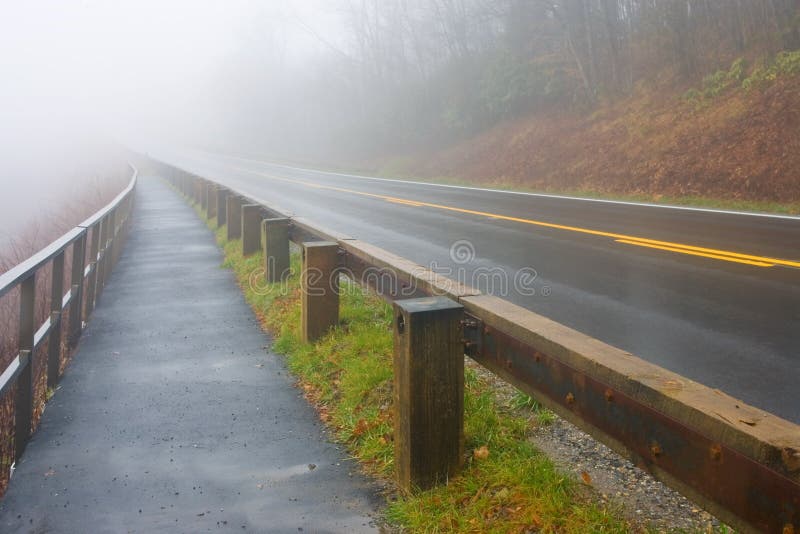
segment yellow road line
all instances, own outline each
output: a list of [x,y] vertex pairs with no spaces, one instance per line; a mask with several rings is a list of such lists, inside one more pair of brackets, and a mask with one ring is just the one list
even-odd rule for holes
[[709,258],[720,260],[751,265],[761,267],[773,267],[775,264],[734,258],[736,257],[715,254],[711,254],[689,250],[682,248],[656,245],[638,241],[619,239],[615,242],[633,245],[655,249]]
[[467,214],[573,232],[610,238],[621,243],[636,245],[690,255],[763,267],[772,267],[777,265],[800,268],[800,262],[790,260],[753,255],[645,238],[603,231],[505,215],[390,196],[300,180],[284,178],[265,173],[244,168],[234,168],[238,170],[272,179],[314,188],[334,191],[379,199],[390,202],[418,207],[426,207],[459,213]]
[[721,255],[744,260],[750,260],[757,263],[762,262],[766,262],[772,265],[779,265],[800,268],[800,262],[774,258],[750,255],[720,250],[660,241],[642,238],[629,238],[632,241],[667,247],[673,247],[685,250],[689,253],[689,251],[701,253],[705,253],[711,255]]
[[420,207],[423,205],[419,203],[420,202],[397,199],[387,199],[388,202],[415,207]]

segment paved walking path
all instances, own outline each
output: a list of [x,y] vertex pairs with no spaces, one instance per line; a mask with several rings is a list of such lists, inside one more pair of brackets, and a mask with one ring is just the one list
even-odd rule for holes
[[0,504],[0,532],[355,532],[376,530],[372,518],[381,499],[340,449],[328,442],[315,414],[295,388],[280,359],[264,348],[269,343],[244,300],[231,272],[220,268],[222,257],[210,233],[185,203],[159,179],[145,176],[139,183],[132,231],[121,259],[109,281],[77,352],[12,478],[9,491]]

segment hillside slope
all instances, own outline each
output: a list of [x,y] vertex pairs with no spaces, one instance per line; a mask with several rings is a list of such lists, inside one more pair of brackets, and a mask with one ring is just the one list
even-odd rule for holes
[[647,198],[699,196],[731,200],[746,200],[794,203],[800,200],[800,75],[794,71],[775,76],[769,75],[756,87],[724,79],[730,74],[722,70],[722,79],[706,82],[709,86],[683,95],[639,88],[634,95],[615,103],[602,106],[591,115],[536,115],[505,122],[473,138],[442,150],[416,153],[385,165],[395,173],[438,178],[453,178],[483,184],[543,190],[642,196]]

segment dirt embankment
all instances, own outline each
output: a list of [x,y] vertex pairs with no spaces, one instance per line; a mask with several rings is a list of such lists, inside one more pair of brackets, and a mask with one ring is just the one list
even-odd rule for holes
[[672,94],[665,98],[645,91],[614,104],[604,106],[590,116],[537,115],[503,123],[470,140],[439,151],[414,154],[393,167],[403,173],[433,177],[453,177],[474,182],[557,191],[590,191],[605,194],[632,194],[649,196],[656,200],[662,196],[701,196],[725,199],[789,202],[800,201],[800,76],[780,79],[764,90],[737,90],[697,105]]

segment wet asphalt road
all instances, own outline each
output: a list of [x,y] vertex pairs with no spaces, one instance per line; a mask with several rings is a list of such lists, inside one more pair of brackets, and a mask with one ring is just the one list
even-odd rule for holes
[[[193,151],[157,150],[152,155],[201,176],[212,178],[237,190],[386,249],[505,298],[594,337],[795,422],[800,422],[800,396],[796,395],[800,369],[800,219],[580,200],[375,179],[286,167],[257,160]],[[797,266],[768,262],[765,258],[784,260]]]
[[0,503],[0,532],[104,533],[109,532],[376,532],[372,518],[381,500],[342,450],[328,442],[314,411],[305,401],[278,357],[264,349],[268,344],[230,271],[220,268],[222,257],[212,235],[188,206],[159,179],[144,177],[138,186],[133,228],[120,261],[110,279],[77,352],[11,480],[9,491]]

